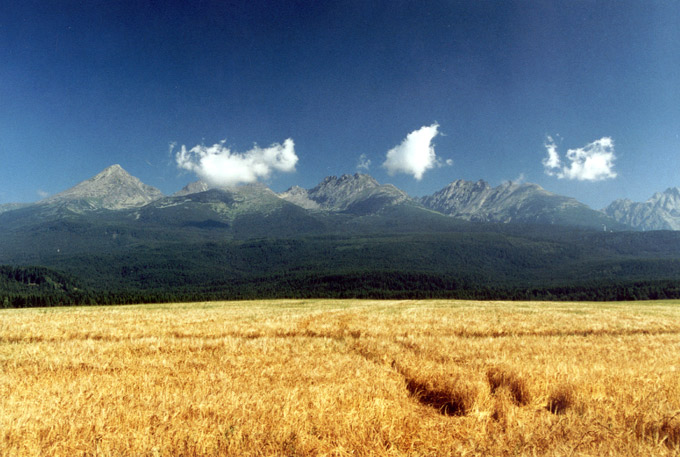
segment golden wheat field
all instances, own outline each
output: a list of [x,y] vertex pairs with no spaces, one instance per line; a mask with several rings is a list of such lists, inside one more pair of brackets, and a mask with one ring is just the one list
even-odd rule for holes
[[584,303],[441,301],[276,300],[116,307],[87,307],[0,311],[0,456],[343,456],[554,455],[679,455],[680,447],[680,302]]

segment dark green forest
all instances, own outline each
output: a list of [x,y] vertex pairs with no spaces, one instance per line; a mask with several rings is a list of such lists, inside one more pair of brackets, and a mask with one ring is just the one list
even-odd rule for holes
[[239,240],[175,242],[165,240],[63,255],[58,253],[40,255],[44,266],[5,266],[0,269],[0,302],[7,307],[49,306],[80,304],[117,304],[209,300],[276,298],[442,298],[530,300],[632,300],[680,298],[680,236],[674,232],[632,232],[606,233],[555,227],[550,230],[533,227],[472,224],[463,230],[442,232],[377,234],[343,234],[286,238],[258,238]]

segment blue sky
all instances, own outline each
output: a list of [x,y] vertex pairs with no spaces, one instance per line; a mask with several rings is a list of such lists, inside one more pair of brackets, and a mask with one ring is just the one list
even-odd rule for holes
[[[680,1],[345,1],[341,2],[275,1],[61,1],[0,1],[0,203],[35,200],[68,188],[115,163],[169,195],[198,177],[245,173],[279,192],[295,184],[310,188],[327,176],[362,171],[417,196],[428,195],[456,179],[484,179],[495,185],[507,180],[525,180],[600,208],[620,196],[639,201],[680,182]],[[205,157],[214,159],[209,166],[238,168],[202,174]],[[370,160],[369,169],[356,167]]]

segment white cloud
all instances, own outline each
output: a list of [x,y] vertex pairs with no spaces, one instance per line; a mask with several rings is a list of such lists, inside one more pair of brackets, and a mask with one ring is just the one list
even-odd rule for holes
[[552,137],[548,136],[545,145],[548,156],[542,161],[546,174],[564,179],[587,181],[597,181],[614,178],[618,175],[613,169],[616,158],[614,150],[614,141],[609,137],[604,137],[578,149],[569,149],[566,154],[566,160],[570,163],[566,165],[563,164],[557,151],[557,147]]
[[400,172],[414,175],[412,176],[419,181],[427,170],[439,165],[432,141],[439,133],[438,131],[439,125],[435,123],[429,126],[425,126],[408,134],[406,138],[397,146],[387,152],[385,162],[381,165],[388,170],[388,174],[393,175]]
[[361,170],[368,171],[370,168],[371,164],[371,160],[367,158],[366,154],[361,154],[358,160],[357,167],[356,165],[357,170]]
[[45,198],[49,196],[50,194],[49,192],[39,189],[36,192],[40,198]]
[[557,151],[557,147],[552,137],[548,136],[545,144],[544,145],[547,151],[548,155],[542,162],[546,169],[546,173],[550,175],[555,175],[550,170],[561,167],[561,162]]
[[210,146],[198,145],[188,150],[184,145],[175,155],[177,167],[193,172],[202,180],[214,186],[230,186],[245,183],[252,183],[262,178],[267,179],[273,171],[290,172],[294,171],[298,158],[295,153],[293,140],[289,138],[284,141],[283,145],[276,143],[266,148],[261,148],[256,145],[250,150],[244,153],[235,152],[224,145],[225,141]]

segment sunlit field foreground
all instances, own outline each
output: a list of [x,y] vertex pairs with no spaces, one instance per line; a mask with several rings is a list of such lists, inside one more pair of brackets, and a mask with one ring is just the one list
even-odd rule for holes
[[604,304],[431,301],[266,301],[0,311],[0,456],[173,456],[270,455],[275,456],[414,455],[679,455],[680,443],[680,302],[653,302]]

